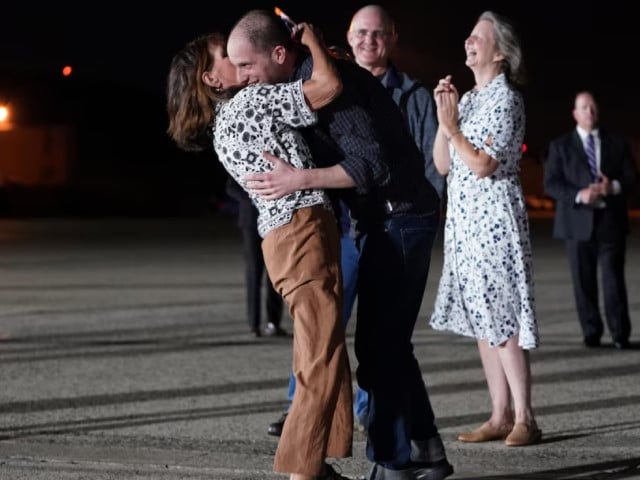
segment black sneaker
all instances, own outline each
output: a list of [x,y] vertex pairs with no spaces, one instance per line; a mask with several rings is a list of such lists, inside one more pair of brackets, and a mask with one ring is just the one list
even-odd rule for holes
[[454,473],[452,465],[445,459],[426,465],[418,465],[404,469],[398,470],[391,470],[379,464],[374,464],[371,469],[366,480],[442,480]]
[[445,459],[443,459],[424,467],[419,467],[414,470],[415,478],[418,480],[441,480],[453,474],[454,472],[453,466]]
[[267,434],[274,436],[281,436],[284,425],[288,412],[284,412],[279,418],[276,422],[270,424],[268,427]]

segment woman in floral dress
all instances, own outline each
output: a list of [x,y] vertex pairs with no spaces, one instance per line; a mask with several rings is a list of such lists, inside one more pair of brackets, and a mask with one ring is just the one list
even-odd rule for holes
[[492,403],[491,418],[477,429],[459,435],[459,441],[472,442],[503,440],[507,446],[521,446],[538,442],[541,437],[531,406],[531,377],[528,350],[538,347],[538,334],[535,314],[532,257],[527,212],[518,173],[525,128],[524,100],[517,88],[523,78],[521,49],[513,29],[507,20],[492,12],[484,12],[479,18],[471,34],[465,41],[466,64],[474,74],[476,86],[461,97],[449,76],[440,81],[434,92],[438,112],[439,128],[434,147],[434,161],[440,173],[447,176],[448,194],[444,246],[444,265],[430,326],[476,339]]

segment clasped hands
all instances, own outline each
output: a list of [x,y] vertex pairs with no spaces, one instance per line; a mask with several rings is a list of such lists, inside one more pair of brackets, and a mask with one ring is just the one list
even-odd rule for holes
[[592,206],[598,203],[606,196],[611,194],[613,189],[610,179],[607,176],[600,172],[598,181],[590,184],[579,191],[579,196],[581,203]]
[[452,134],[458,130],[458,109],[459,93],[455,85],[451,82],[452,76],[448,75],[444,78],[440,79],[434,91],[434,98],[437,109],[437,116],[440,129],[448,139]]

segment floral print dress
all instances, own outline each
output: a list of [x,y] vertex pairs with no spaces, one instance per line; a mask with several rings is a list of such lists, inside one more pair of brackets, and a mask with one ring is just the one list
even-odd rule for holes
[[451,165],[447,180],[448,195],[444,237],[444,262],[433,313],[429,323],[435,330],[443,330],[478,339],[486,339],[491,347],[499,345],[515,335],[519,335],[519,346],[525,350],[538,347],[538,333],[535,312],[532,255],[526,206],[518,174],[525,127],[524,103],[520,94],[509,86],[504,74],[500,74],[482,89],[469,91],[462,96],[459,103],[459,126],[462,133],[477,149],[483,149],[500,164],[491,176],[479,179],[450,145]]

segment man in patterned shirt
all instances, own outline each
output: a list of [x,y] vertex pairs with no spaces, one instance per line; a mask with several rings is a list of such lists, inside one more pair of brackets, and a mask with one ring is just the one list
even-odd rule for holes
[[[454,470],[448,462],[419,366],[413,352],[412,336],[426,286],[432,244],[438,230],[440,203],[436,190],[425,178],[423,160],[398,108],[382,85],[369,72],[348,61],[337,61],[343,84],[343,92],[338,98],[318,112],[319,124],[303,130],[318,169],[298,169],[272,155],[264,154],[275,166],[271,173],[246,175],[247,188],[264,199],[278,199],[300,189],[315,188],[339,189],[340,198],[344,199],[357,223],[357,228],[367,234],[359,264],[358,306],[355,347],[358,363],[357,376],[359,385],[369,392],[369,406],[367,456],[373,463],[369,479],[411,479],[440,480],[452,474]],[[253,10],[244,15],[232,29],[227,45],[230,60],[238,69],[238,80],[250,83],[275,83],[309,77],[313,62],[303,50],[286,46],[288,34],[279,18],[267,10]]]

